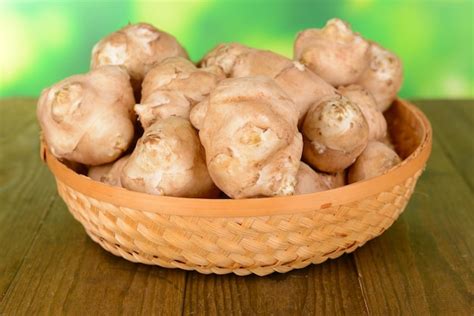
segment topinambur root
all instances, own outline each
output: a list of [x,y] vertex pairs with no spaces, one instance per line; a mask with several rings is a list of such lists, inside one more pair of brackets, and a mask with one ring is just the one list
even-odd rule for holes
[[112,163],[97,166],[93,166],[89,168],[88,175],[91,179],[108,184],[114,186],[122,187],[120,179],[123,168],[125,164],[128,160],[130,155],[127,155]]
[[324,191],[343,186],[345,183],[345,176],[343,172],[332,174],[317,172],[309,166],[303,162],[301,162],[298,170],[297,177],[297,184],[295,188],[295,194],[306,194]]
[[358,34],[353,32],[347,23],[339,19],[330,19],[323,29],[308,29],[303,31],[298,34],[294,44],[294,58],[300,61],[327,82],[334,86],[347,85],[356,82],[367,68],[369,64],[369,43]]
[[395,151],[381,142],[373,141],[368,143],[367,147],[357,159],[355,163],[350,168],[348,174],[348,182],[352,183],[372,178],[384,174],[402,161]]
[[372,94],[376,100],[377,108],[382,112],[388,109],[396,97],[401,87],[403,79],[403,70],[401,60],[393,53],[375,43],[371,43],[370,50],[370,64],[366,71],[362,75],[358,82],[362,86]]
[[182,57],[172,57],[166,59],[148,72],[142,84],[142,96],[141,103],[135,106],[135,110],[138,115],[143,127],[146,128],[158,120],[167,118],[171,116],[178,116],[188,119],[191,108],[197,103],[203,100],[222,78],[215,74],[198,68],[190,61]]
[[85,74],[72,76],[43,91],[38,102],[37,114],[45,140],[53,154],[57,157],[88,165],[100,165],[114,161],[127,150],[134,136],[134,124],[135,114],[133,113],[134,97],[127,72],[122,67],[114,66],[105,66]]
[[[261,76],[222,80],[211,93],[209,97],[196,106],[191,113],[191,119],[194,125],[200,129],[199,134],[202,143],[205,149],[207,163],[210,175],[218,187],[231,198],[243,198],[282,195],[290,195],[294,193],[298,168],[302,150],[302,138],[297,128],[298,115],[293,102],[278,86],[274,81],[266,77]],[[200,111],[200,115],[194,115],[193,111]],[[197,116],[198,121],[194,120]]]
[[312,103],[320,101],[325,96],[335,95],[335,89],[315,74],[309,70],[302,64],[270,51],[260,50],[247,47],[236,43],[230,44],[221,44],[205,56],[202,62],[203,66],[220,68],[228,77],[237,78],[256,76],[266,76],[275,80],[279,87],[288,94],[295,104],[300,121],[304,116]]
[[162,31],[147,23],[130,24],[115,32],[110,34],[98,42],[92,49],[91,68],[94,69],[104,65],[123,65],[127,70],[130,75],[132,81],[132,85],[136,91],[140,89],[140,85],[146,74],[153,66],[168,57],[180,56],[188,59],[186,51],[172,35]]
[[157,195],[181,197],[216,197],[219,193],[212,181],[207,170],[203,151],[197,134],[188,120],[178,117],[170,117],[156,122],[148,127],[139,141],[129,159],[123,168],[121,182],[124,187],[131,190]]
[[348,86],[339,87],[338,90],[341,94],[350,100],[350,101],[358,106],[362,112],[368,124],[369,131],[369,135],[368,137],[369,141],[374,140],[380,140],[386,137],[387,131],[387,123],[383,114],[378,108],[375,100],[373,96],[366,90],[362,87],[358,85],[350,85]]
[[340,96],[337,98],[331,98],[314,105],[308,112],[304,121],[302,131],[304,138],[304,144],[303,157],[305,161],[313,167],[321,171],[332,173],[342,171],[353,163],[357,157],[364,149],[367,144],[369,131],[368,126],[363,114],[359,108],[344,97]]

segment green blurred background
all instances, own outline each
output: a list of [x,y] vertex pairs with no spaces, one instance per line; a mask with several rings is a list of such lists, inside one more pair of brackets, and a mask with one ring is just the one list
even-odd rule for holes
[[114,1],[36,1],[0,0],[0,97],[11,96],[37,96],[43,88],[70,75],[87,71],[92,46],[103,36],[131,22],[147,21],[176,36],[187,49],[193,60],[197,61],[207,51],[220,42],[237,41],[254,47],[270,49],[291,57],[293,40],[297,31],[311,27],[320,27],[330,18],[339,17],[350,22],[355,30],[389,48],[401,56],[405,66],[405,79],[401,95],[410,98],[472,98],[474,94],[473,20],[474,10],[474,0],[417,1],[411,0],[385,1],[379,0],[315,1],[268,0],[240,1]]

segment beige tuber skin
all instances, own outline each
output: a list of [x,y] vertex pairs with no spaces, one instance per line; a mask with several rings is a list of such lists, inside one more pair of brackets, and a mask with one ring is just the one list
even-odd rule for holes
[[229,77],[233,69],[237,59],[239,55],[245,53],[251,49],[248,47],[238,43],[230,43],[228,44],[220,44],[213,49],[204,56],[200,63],[202,67],[210,69],[214,69],[214,72],[219,73],[223,73]]
[[[298,170],[302,149],[302,138],[297,128],[298,115],[293,102],[278,86],[275,82],[267,77],[260,76],[222,80],[211,93],[208,99],[204,100],[191,111],[191,120],[195,127],[200,129],[199,135],[205,150],[208,169],[211,176],[218,187],[227,195],[236,199],[267,196],[290,195],[294,193],[296,182],[296,175]],[[196,115],[195,110],[201,114]]]
[[130,24],[115,32],[110,34],[98,42],[92,49],[91,68],[94,69],[104,65],[122,65],[126,68],[130,75],[134,89],[138,92],[140,85],[146,74],[154,65],[169,57],[180,56],[188,59],[186,51],[172,35],[162,31],[147,23]]
[[93,166],[89,169],[88,173],[88,177],[96,181],[102,182],[110,185],[115,186],[122,187],[120,179],[123,168],[131,155],[127,155],[112,163],[107,164],[98,166]]
[[344,97],[340,96],[336,98],[331,98],[314,105],[308,112],[304,121],[302,131],[304,138],[303,160],[316,169],[324,172],[333,173],[341,171],[350,166],[364,149],[367,144],[369,131],[367,123],[361,110],[354,104]]
[[330,19],[323,29],[308,29],[303,31],[298,34],[294,44],[294,58],[300,61],[327,82],[334,86],[347,85],[356,82],[367,68],[369,64],[369,43],[358,34],[353,32],[347,23],[339,19]]
[[190,61],[182,57],[170,57],[165,60],[150,70],[145,77],[142,86],[142,96],[141,103],[135,106],[135,110],[139,117],[142,126],[146,128],[158,120],[167,118],[171,116],[178,116],[188,119],[190,110],[194,105],[203,100],[223,77],[207,71],[198,68]]
[[371,93],[366,90],[362,87],[358,85],[350,85],[346,86],[338,87],[338,91],[345,97],[358,106],[362,112],[368,124],[369,130],[369,141],[374,140],[380,140],[385,138],[387,134],[387,123],[381,111],[377,107],[376,102]]
[[335,174],[332,174],[317,172],[309,166],[303,162],[301,162],[298,170],[297,177],[297,184],[295,188],[295,194],[306,194],[324,191],[343,186],[345,183],[345,179],[344,172],[340,172]]
[[309,70],[302,64],[270,51],[261,50],[250,48],[240,44],[233,43],[219,45],[205,56],[201,63],[205,67],[219,69],[229,77],[234,78],[257,76],[266,76],[275,80],[279,87],[287,93],[294,102],[299,114],[299,120],[303,118],[312,103],[322,100],[323,97],[335,95],[335,89],[315,74]]
[[390,136],[388,132],[387,135],[383,138],[379,140],[378,141],[384,144],[390,148],[390,149],[395,150],[395,146],[393,142],[391,137]]
[[401,60],[393,53],[375,43],[371,43],[370,50],[370,64],[366,71],[362,75],[358,82],[362,86],[370,92],[375,98],[378,109],[383,112],[388,109],[397,96],[397,94],[401,87],[403,79],[403,69]]
[[38,102],[37,114],[44,138],[53,155],[57,157],[88,165],[100,165],[114,161],[127,150],[134,136],[134,127],[133,123],[135,116],[133,112],[134,98],[128,74],[122,67],[114,66],[105,66],[85,74],[72,76],[43,91]]
[[348,174],[348,182],[352,183],[369,179],[384,174],[402,161],[395,151],[381,142],[373,141],[368,143],[367,147],[357,159],[355,163],[350,168]]
[[181,197],[217,197],[219,192],[213,183],[206,168],[204,153],[197,134],[188,120],[178,117],[169,117],[153,124],[146,129],[143,136],[138,142],[135,149],[123,169],[121,177],[121,182],[124,187],[131,190],[157,195]]

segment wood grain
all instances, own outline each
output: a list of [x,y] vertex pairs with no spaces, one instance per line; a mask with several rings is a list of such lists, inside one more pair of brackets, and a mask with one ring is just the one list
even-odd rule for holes
[[132,263],[109,254],[89,239],[82,227],[68,212],[63,202],[58,200],[54,204],[45,221],[37,237],[18,272],[16,277],[5,297],[3,307],[0,312],[8,315],[16,313],[28,315],[42,314],[49,315],[53,314],[82,315],[96,314],[103,315],[134,314],[167,314],[171,311],[180,314],[183,302],[186,272],[177,270],[169,270]]
[[38,130],[35,122],[34,99],[7,99],[0,102],[0,314],[69,314],[73,315],[94,314],[225,314],[249,315],[348,314],[352,315],[365,314],[379,315],[398,314],[473,315],[474,277],[473,255],[474,235],[473,167],[474,103],[470,101],[416,101],[431,120],[435,137],[432,157],[405,212],[388,231],[351,255],[346,255],[338,259],[285,274],[274,274],[263,278],[255,276],[240,277],[232,275],[220,276],[164,269],[132,263],[110,255],[89,239],[79,223],[74,220],[56,194],[53,178],[38,158]]
[[429,167],[417,185],[417,189],[410,202],[408,208],[394,225],[380,237],[370,242],[355,253],[357,267],[362,276],[362,283],[367,294],[369,310],[378,316],[390,313],[420,315],[431,313],[437,315],[468,315],[473,313],[474,292],[473,237],[474,218],[473,214],[474,204],[472,193],[449,159],[443,154],[440,144],[435,140],[433,144],[433,153],[429,163]]
[[0,252],[0,303],[17,272],[20,265],[41,225],[42,220],[57,197],[54,179],[39,159],[38,132],[35,113],[35,99],[7,99],[0,102]]
[[441,145],[443,152],[457,170],[464,180],[469,186],[471,191],[474,191],[474,140],[473,136],[474,130],[474,102],[470,101],[456,101],[453,106],[453,101],[440,100],[430,101],[427,100],[415,102],[429,117],[431,122],[434,127],[434,135]]
[[354,266],[352,255],[345,255],[339,259],[330,261],[303,269],[284,274],[274,274],[264,277],[253,276],[241,277],[233,275],[203,275],[193,272],[189,272],[188,276],[184,311],[186,315],[309,315],[360,315],[367,314],[357,275]]
[[61,313],[74,314],[119,314],[135,314],[139,313],[156,314],[172,311],[180,313],[183,301],[186,271],[170,270],[131,263],[107,253],[88,238],[80,224],[74,220],[61,200],[57,196],[53,178],[39,159],[38,134],[33,101],[29,100],[10,101],[6,100],[1,103],[0,143],[2,147],[0,158],[0,204],[2,208],[0,215],[0,245],[2,249],[0,264],[0,287],[4,301],[0,306],[0,314],[57,314]]

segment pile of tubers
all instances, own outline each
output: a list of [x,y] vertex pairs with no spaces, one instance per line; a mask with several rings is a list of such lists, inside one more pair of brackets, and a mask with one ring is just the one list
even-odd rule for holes
[[298,34],[294,44],[294,60],[273,52],[248,47],[238,43],[220,44],[205,55],[197,65],[190,61],[185,49],[173,36],[145,23],[129,25],[99,41],[92,50],[91,69],[88,73],[69,77],[44,90],[38,101],[37,114],[45,142],[53,155],[65,162],[72,162],[89,166],[88,176],[94,180],[131,190],[157,195],[198,198],[231,198],[236,199],[305,194],[327,190],[382,175],[401,162],[390,141],[383,113],[395,99],[402,82],[402,63],[395,54],[354,32],[347,23],[339,19],[331,19],[322,29],[307,29]]

